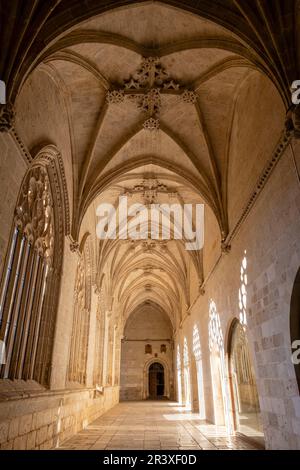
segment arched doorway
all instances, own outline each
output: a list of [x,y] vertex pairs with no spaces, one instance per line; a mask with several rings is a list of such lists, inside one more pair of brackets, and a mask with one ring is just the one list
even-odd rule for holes
[[155,362],[150,365],[148,374],[149,386],[149,398],[154,399],[162,398],[164,396],[165,386],[165,377],[164,368],[162,364],[157,362]]
[[254,370],[251,359],[248,342],[245,330],[239,321],[235,320],[232,325],[229,337],[229,360],[230,386],[232,398],[232,407],[234,418],[234,424],[236,431],[240,432],[246,435],[250,436],[263,438],[262,423],[261,424],[260,409],[257,388]]

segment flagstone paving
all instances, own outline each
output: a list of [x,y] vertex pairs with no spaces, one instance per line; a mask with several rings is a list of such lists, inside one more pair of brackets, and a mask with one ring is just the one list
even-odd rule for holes
[[63,443],[59,448],[73,450],[144,450],[201,450],[255,450],[259,448],[255,443],[242,436],[227,436],[225,427],[213,425],[200,419],[198,414],[187,411],[177,403],[165,401],[144,401],[142,402],[122,402],[88,426],[82,431]]

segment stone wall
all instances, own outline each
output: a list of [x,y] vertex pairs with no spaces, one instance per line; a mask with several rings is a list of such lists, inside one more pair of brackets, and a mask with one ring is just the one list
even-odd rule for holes
[[[10,381],[5,381],[7,393],[11,396],[14,392],[15,398],[0,401],[0,450],[31,450],[36,449],[45,450],[58,447],[62,442],[81,430],[108,410],[118,402],[119,392],[118,387],[105,388],[103,393],[96,392],[92,389],[53,391],[43,391],[34,383],[14,383]],[[1,395],[5,394],[3,384],[1,384]]]
[[[147,397],[148,372],[148,368],[151,363],[156,361],[162,363],[165,369],[165,392],[168,396],[173,397],[173,374],[172,355],[173,355],[171,339],[172,335],[170,322],[167,317],[153,307],[146,306],[131,315],[128,320],[124,333],[125,337],[122,342],[121,357],[121,363],[120,400],[140,400]],[[145,353],[145,346],[148,344],[152,347],[152,352],[148,354]],[[165,344],[167,349],[165,354],[160,352],[161,344]]]
[[[79,257],[78,252],[72,252],[70,248],[70,239],[66,236],[64,240],[64,255],[60,289],[59,303],[56,318],[50,381],[48,390],[33,381],[13,380],[0,380],[0,449],[48,449],[56,447],[75,433],[81,430],[116,404],[119,399],[119,386],[105,387],[100,393],[93,384],[92,371],[94,362],[94,341],[95,331],[94,322],[97,306],[97,298],[93,289],[92,293],[91,322],[89,348],[87,364],[88,372],[86,387],[66,382],[74,304],[74,286],[76,270]],[[0,191],[1,200],[0,209],[1,221],[0,244],[0,276],[1,278],[13,221],[15,207],[21,184],[29,164],[30,158],[25,145],[22,150],[13,133],[0,133],[0,176],[1,180]],[[66,153],[62,153],[63,160]]]
[[[215,422],[212,387],[208,330],[210,301],[215,302],[220,319],[224,345],[227,375],[228,357],[228,333],[234,318],[239,318],[240,311],[239,302],[240,277],[242,261],[245,255],[247,259],[247,333],[251,355],[255,370],[266,445],[270,449],[300,449],[300,398],[293,365],[291,361],[290,318],[290,302],[293,285],[300,263],[300,189],[290,147],[288,147],[259,196],[249,215],[231,244],[231,253],[222,255],[205,286],[205,294],[199,296],[176,336],[177,341],[183,346],[183,336],[187,337],[190,351],[192,351],[192,330],[195,323],[199,324],[202,353],[206,411],[207,420]],[[292,144],[297,160],[298,167],[300,167],[300,143],[294,140]]]
[[11,134],[0,133],[0,202],[1,200],[0,209],[1,228],[0,235],[0,277],[2,272],[3,266],[5,259],[8,242],[10,235],[14,212],[21,184],[27,168],[27,164],[17,144],[14,140]]

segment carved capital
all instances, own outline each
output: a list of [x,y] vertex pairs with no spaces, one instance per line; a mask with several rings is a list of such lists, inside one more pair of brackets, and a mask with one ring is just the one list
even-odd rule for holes
[[14,125],[15,115],[15,111],[13,106],[10,102],[6,104],[0,104],[0,132],[6,132],[10,131],[13,127]]

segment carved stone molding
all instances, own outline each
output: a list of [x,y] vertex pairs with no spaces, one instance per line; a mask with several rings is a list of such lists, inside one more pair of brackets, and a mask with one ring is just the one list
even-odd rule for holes
[[22,193],[15,212],[15,223],[18,230],[24,234],[31,245],[35,247],[40,255],[44,257],[49,265],[52,261],[54,245],[54,226],[53,203],[48,175],[46,170],[41,167],[34,167],[27,175],[22,188]]
[[38,164],[40,162],[46,164],[51,171],[52,177],[52,182],[55,188],[56,200],[55,206],[62,212],[63,220],[59,220],[59,226],[58,230],[62,233],[69,235],[70,231],[70,211],[67,184],[62,156],[56,146],[49,144],[41,149],[34,157],[34,163]]
[[21,153],[27,165],[31,163],[33,160],[32,156],[31,155],[23,141],[14,127],[11,130],[11,134],[13,137],[20,150]]
[[10,131],[13,127],[14,125],[15,115],[15,111],[13,105],[9,103],[5,104],[0,104],[0,132],[6,132]]

